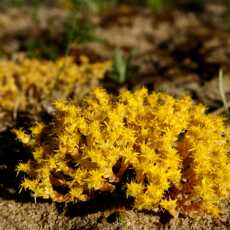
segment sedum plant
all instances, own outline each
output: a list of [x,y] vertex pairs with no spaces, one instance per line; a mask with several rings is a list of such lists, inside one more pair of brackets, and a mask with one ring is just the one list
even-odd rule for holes
[[77,65],[72,57],[63,57],[56,61],[42,61],[35,59],[31,59],[24,57],[18,57],[16,61],[2,60],[0,62],[0,110],[8,111],[32,109],[39,110],[43,103],[51,103],[56,98],[70,98],[77,100],[85,93],[97,85],[98,81],[104,77],[106,71],[110,69],[110,62],[89,63],[88,58],[86,57],[81,57],[81,63]]
[[[110,95],[103,89],[97,88],[91,97],[86,97],[80,105],[74,105],[61,100],[54,103],[56,111],[53,122],[46,125],[39,123],[32,127],[29,134],[20,129],[16,131],[17,136],[23,143],[31,148],[33,157],[27,163],[20,163],[17,167],[17,172],[23,172],[27,175],[21,183],[22,188],[31,190],[35,197],[50,198],[56,202],[86,201],[92,199],[97,192],[113,192],[118,184],[122,183],[127,196],[134,198],[134,208],[138,210],[154,210],[159,207],[167,210],[174,215],[179,212],[191,215],[205,213],[216,215],[220,213],[219,204],[224,200],[229,198],[230,192],[230,162],[229,155],[230,129],[225,127],[223,117],[205,114],[205,108],[201,105],[194,105],[189,97],[175,99],[167,94],[159,93],[148,94],[147,89],[140,89],[133,93],[125,90],[116,97]],[[132,173],[127,180],[128,171]]]

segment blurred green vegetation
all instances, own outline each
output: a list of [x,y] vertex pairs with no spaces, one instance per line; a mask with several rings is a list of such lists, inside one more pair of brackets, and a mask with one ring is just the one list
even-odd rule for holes
[[[42,34],[42,37],[35,38],[26,40],[23,45],[22,50],[27,52],[30,57],[44,57],[50,59],[55,59],[57,56],[68,53],[70,46],[74,43],[82,44],[83,43],[92,41],[103,42],[100,38],[96,37],[94,31],[94,27],[86,17],[92,13],[100,13],[122,4],[133,6],[146,7],[157,13],[174,6],[177,6],[177,2],[185,2],[180,0],[0,0],[0,6],[6,7],[15,6],[13,7],[31,6],[31,11],[33,15],[33,19],[37,21],[37,14],[39,6],[50,5],[55,5],[61,7],[66,7],[70,10],[69,15],[65,21],[62,35],[54,41],[50,34]],[[119,52],[115,51],[114,60],[116,61],[117,65],[114,70],[114,79],[121,83],[127,79],[127,60],[125,60]],[[205,2],[204,0],[186,0],[189,2],[201,8]]]
[[64,32],[63,39],[65,43],[70,43],[68,42],[74,43],[72,42],[83,43],[93,41],[99,41],[100,39],[95,36],[94,32],[94,28],[92,24],[88,21],[83,20],[75,14],[71,15],[69,15],[69,16],[66,20],[64,26]]
[[105,10],[106,8],[110,8],[121,4],[134,5],[144,7],[146,7],[150,9],[154,12],[159,12],[168,8],[176,6],[177,4],[182,2],[185,6],[186,4],[189,6],[193,8],[194,6],[197,10],[198,9],[202,8],[205,3],[205,0],[189,0],[185,1],[175,0],[109,0],[111,1],[105,0],[66,0],[71,2],[73,6],[84,10],[88,10],[92,12],[99,12]]
[[101,42],[102,40],[96,37],[94,31],[94,27],[90,23],[86,21],[82,21],[77,15],[70,14],[66,19],[64,25],[64,29],[61,37],[54,42],[50,34],[45,34],[41,37],[40,37],[26,41],[24,46],[22,49],[26,50],[27,55],[30,57],[54,59],[61,55],[68,55],[70,49],[72,45],[77,44],[82,44],[86,42],[94,41]]
[[49,1],[43,0],[1,0],[0,4],[2,5],[0,6],[14,6],[18,7],[28,5],[37,6],[41,4],[47,3]]
[[136,50],[133,50],[126,55],[124,53],[121,49],[117,48],[114,52],[112,62],[113,62],[112,69],[110,76],[109,76],[114,83],[122,85],[123,84],[127,82],[133,75],[137,70],[137,66],[135,66],[132,64],[132,60],[136,52]]
[[154,11],[159,11],[165,9],[165,8],[174,4],[175,4],[175,0],[129,0],[109,0],[111,1],[105,0],[69,0],[72,2],[73,6],[83,9],[89,10],[94,12],[98,12],[107,8],[108,8],[122,4],[138,5],[143,7],[147,7]]
[[134,5],[145,7],[149,8],[154,11],[157,12],[164,10],[177,5],[177,4],[182,2],[191,6],[192,5],[198,8],[202,7],[205,3],[205,0],[183,0],[185,1],[179,0],[55,0],[1,0],[0,5],[11,5],[18,6],[31,5],[35,6],[42,5],[60,5],[60,3],[63,3],[63,5],[69,5],[71,4],[73,8],[75,8],[88,11],[97,13],[107,9],[121,4]]

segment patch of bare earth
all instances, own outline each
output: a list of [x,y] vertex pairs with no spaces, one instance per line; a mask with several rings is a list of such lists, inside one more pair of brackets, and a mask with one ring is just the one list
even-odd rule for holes
[[[186,95],[191,95],[197,102],[202,102],[215,109],[221,105],[221,99],[218,90],[218,73],[221,68],[224,72],[226,97],[230,102],[230,84],[228,84],[230,77],[230,67],[229,63],[230,51],[230,31],[229,16],[230,8],[220,3],[211,3],[206,5],[203,11],[196,13],[189,11],[179,9],[175,9],[163,14],[155,15],[147,10],[139,10],[134,8],[122,7],[101,17],[92,20],[96,26],[95,32],[97,36],[103,39],[104,43],[93,42],[75,47],[76,50],[83,49],[91,50],[91,53],[95,53],[105,58],[111,58],[114,48],[118,47],[122,49],[127,53],[134,49],[138,50],[133,59],[133,63],[139,67],[139,71],[134,73],[137,75],[127,82],[128,86],[138,87],[146,84],[151,89],[165,91],[176,96]],[[74,53],[74,46],[72,52]]]
[[165,223],[161,223],[161,217],[155,214],[147,214],[142,212],[126,211],[122,212],[122,217],[116,216],[116,213],[103,212],[99,212],[82,216],[74,216],[74,212],[71,218],[65,215],[65,212],[59,212],[55,204],[43,203],[20,203],[20,202],[1,200],[0,203],[0,229],[5,230],[29,230],[31,229],[36,230],[61,229],[65,230],[84,229],[128,229],[135,230],[144,229],[148,230],[155,229],[198,229],[226,230],[230,228],[229,216],[230,212],[228,206],[228,215],[223,216],[221,219],[214,219],[209,217],[205,217],[198,219],[194,219],[186,217],[174,218]]

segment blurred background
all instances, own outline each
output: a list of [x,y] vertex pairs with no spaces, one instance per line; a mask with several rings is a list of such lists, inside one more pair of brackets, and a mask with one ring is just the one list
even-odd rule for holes
[[218,72],[223,68],[225,87],[224,91],[228,101],[230,98],[230,67],[229,63],[230,51],[230,0],[225,0],[108,0],[1,0],[0,5],[0,58],[13,59],[15,55],[22,54],[33,58],[54,60],[62,56],[71,55],[77,58],[83,54],[88,55],[91,62],[111,59],[113,63],[113,70],[101,83],[112,92],[117,92],[122,86],[130,89],[145,86],[152,90],[165,91],[177,96],[190,94],[193,99],[206,104],[213,111],[217,110],[223,105],[218,86]]

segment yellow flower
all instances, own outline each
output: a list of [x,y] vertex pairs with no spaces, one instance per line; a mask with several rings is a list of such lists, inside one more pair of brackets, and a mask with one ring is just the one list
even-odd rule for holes
[[142,193],[144,189],[143,185],[140,183],[132,182],[128,184],[127,185],[127,195],[131,196],[136,197],[137,195]]
[[87,199],[86,195],[83,194],[83,189],[79,187],[72,187],[70,190],[71,199],[76,200],[85,201]]
[[44,124],[40,122],[38,122],[35,124],[36,125],[31,128],[32,135],[36,136],[40,134],[44,127]]
[[31,167],[30,166],[29,162],[27,163],[21,163],[17,165],[16,169],[17,175],[21,172],[28,173],[29,173]]
[[160,203],[161,207],[167,210],[174,216],[176,216],[177,212],[176,209],[177,205],[177,201],[175,200],[170,200],[172,199],[167,200],[163,199]]
[[[77,101],[82,98],[83,95],[89,93],[90,89],[97,87],[98,80],[102,79],[107,71],[111,69],[111,63],[107,61],[100,63],[89,63],[86,56],[81,58],[82,62],[77,65],[72,57],[64,57],[54,61],[43,61],[35,59],[31,59],[20,56],[14,61],[6,60],[0,60],[0,108],[6,111],[12,112],[17,109],[23,111],[27,109],[37,112],[41,111],[43,104],[52,103],[54,99],[66,99],[70,97]],[[56,105],[60,109],[66,107],[61,102],[57,102]],[[74,89],[80,88],[82,92]]]
[[22,129],[18,129],[18,130],[15,129],[13,130],[19,140],[24,144],[29,144],[31,137],[30,139],[30,135],[26,134]]
[[[21,130],[16,131],[18,138],[32,149],[33,158],[28,163],[19,164],[16,171],[24,171],[30,177],[22,183],[24,188],[32,190],[35,195],[59,201],[90,200],[98,192],[113,192],[117,185],[121,185],[127,196],[132,196],[134,200],[134,208],[151,210],[157,207],[161,207],[167,210],[173,215],[187,210],[191,213],[210,213],[217,216],[220,202],[230,198],[230,156],[229,152],[230,142],[230,129],[225,128],[223,118],[206,114],[203,106],[193,104],[190,98],[175,99],[167,94],[159,93],[153,93],[149,95],[145,89],[138,90],[133,93],[126,90],[122,91],[118,97],[109,95],[104,89],[98,88],[80,104],[76,105],[63,101],[54,102],[56,110],[52,123],[45,125],[38,124],[31,129],[32,133],[29,135]],[[52,188],[57,186],[68,192],[64,196]],[[67,65],[72,61],[68,60]]]

